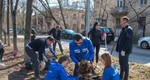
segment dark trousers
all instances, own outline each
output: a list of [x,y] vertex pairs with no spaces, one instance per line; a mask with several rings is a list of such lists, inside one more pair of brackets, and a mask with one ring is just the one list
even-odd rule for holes
[[30,47],[25,47],[25,50],[27,54],[31,59],[33,61],[34,67],[35,77],[39,77],[39,60],[37,55],[34,50],[29,48]]
[[[94,50],[96,46],[96,63],[98,63],[99,56],[100,44],[96,44],[95,46],[93,43],[93,46]],[[93,60],[94,62],[94,58],[93,56]]]
[[4,52],[4,49],[2,49],[4,48],[0,49],[0,63],[1,63]]
[[79,73],[77,71],[79,67],[78,64],[75,63],[74,74],[73,75],[74,77],[78,77],[79,75]]
[[53,49],[55,52],[56,44],[57,43],[58,43],[61,53],[63,53],[62,45],[61,44],[60,40],[56,41],[53,43]]
[[125,56],[121,56],[121,53],[119,53],[119,57],[120,71],[120,78],[122,78],[123,80],[124,71],[125,73],[124,79],[127,80],[128,80],[129,70],[129,66],[128,61],[129,57],[129,53],[125,53]]

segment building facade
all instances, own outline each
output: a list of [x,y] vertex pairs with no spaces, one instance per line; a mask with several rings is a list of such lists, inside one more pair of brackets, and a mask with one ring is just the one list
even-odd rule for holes
[[[77,8],[71,7],[65,7],[67,8],[63,8],[63,13],[67,28],[67,29],[71,29],[75,31],[75,32],[79,32],[86,29],[85,24],[85,10]],[[38,15],[37,13],[35,17],[35,14],[32,18],[32,27],[33,27],[39,32],[43,32],[41,33],[47,32],[52,28],[57,26],[57,23],[53,20],[45,17],[41,14],[39,13]],[[58,7],[54,7],[56,8],[52,8],[52,11],[54,16],[59,23],[62,29],[65,29],[63,21],[61,14],[61,13]],[[91,12],[91,27],[94,23],[93,24],[94,20]],[[48,15],[45,11],[44,14],[47,14]]]
[[[94,0],[94,6],[96,17],[99,17],[101,10],[100,12],[100,7],[101,7],[105,8],[105,4],[107,3],[106,8],[107,14],[109,14],[108,17],[107,21],[106,24],[107,22],[107,27],[109,27],[113,28],[117,35],[118,34],[120,33],[120,18],[124,16],[128,16],[130,18],[129,25],[133,28],[134,32],[134,36],[139,36],[139,37],[143,36],[143,30],[145,26],[145,36],[150,36],[150,8],[147,7],[150,5],[150,0],[132,0],[134,1],[130,0],[106,0],[106,2],[103,0]],[[131,5],[130,3],[129,1],[131,1]],[[103,4],[103,6],[100,5]],[[136,10],[137,14],[135,12]],[[137,16],[138,13],[138,18]]]

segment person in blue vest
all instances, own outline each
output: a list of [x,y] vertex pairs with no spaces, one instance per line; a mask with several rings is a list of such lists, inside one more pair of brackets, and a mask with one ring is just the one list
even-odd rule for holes
[[[77,69],[78,69],[80,65],[80,61],[83,60],[88,60],[88,62],[91,62],[91,64],[94,56],[94,54],[93,45],[90,39],[86,38],[83,38],[81,34],[77,33],[74,37],[74,39],[70,42],[69,47],[70,52],[70,56],[73,62],[75,63],[74,74],[75,77],[80,75],[79,74],[77,71]],[[94,70],[92,71],[95,75],[96,74]]]
[[[128,80],[129,70],[129,66],[128,62],[129,56],[132,51],[133,43],[133,31],[131,27],[130,27],[128,23],[129,19],[127,16],[125,16],[121,18],[120,24],[122,28],[122,29],[121,33],[117,42],[116,51],[119,52],[119,57],[120,71],[120,79]],[[123,77],[125,71],[125,75],[123,79]]]
[[111,57],[109,53],[103,53],[101,56],[101,61],[104,65],[104,69],[103,74],[101,77],[102,80],[120,80],[119,75],[119,73],[116,66],[113,64],[112,63]]
[[72,75],[68,76],[64,68],[67,66],[70,60],[68,56],[63,56],[59,58],[58,62],[52,61],[50,63],[49,70],[46,75],[45,78],[45,80],[79,80],[79,78],[77,77],[73,77]]

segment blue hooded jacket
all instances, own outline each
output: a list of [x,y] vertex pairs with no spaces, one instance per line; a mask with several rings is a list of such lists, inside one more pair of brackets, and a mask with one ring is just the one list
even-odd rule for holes
[[69,45],[70,55],[71,58],[73,62],[77,63],[80,61],[77,59],[84,60],[89,60],[91,63],[94,56],[93,44],[92,43],[88,38],[83,38],[83,42],[82,42],[81,46],[78,46],[75,42],[75,40],[72,40]]
[[103,80],[120,80],[119,75],[119,73],[116,66],[113,64],[114,70],[110,67],[108,67],[104,70],[103,75]]
[[62,65],[54,61],[51,61],[50,63],[49,70],[46,75],[45,78],[45,80],[79,80],[79,78],[77,77],[73,77],[72,75],[68,76],[65,70]]

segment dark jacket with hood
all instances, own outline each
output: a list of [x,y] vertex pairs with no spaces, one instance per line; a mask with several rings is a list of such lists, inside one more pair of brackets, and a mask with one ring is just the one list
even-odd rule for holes
[[90,40],[92,41],[93,45],[101,44],[100,43],[100,42],[102,35],[102,31],[99,29],[96,30],[95,28],[98,23],[95,23],[92,29],[89,31],[88,36],[89,37],[90,35]]
[[61,34],[61,30],[58,30],[57,36],[56,33],[56,28],[52,28],[49,32],[48,34],[51,35],[52,34],[55,39],[60,40]]

